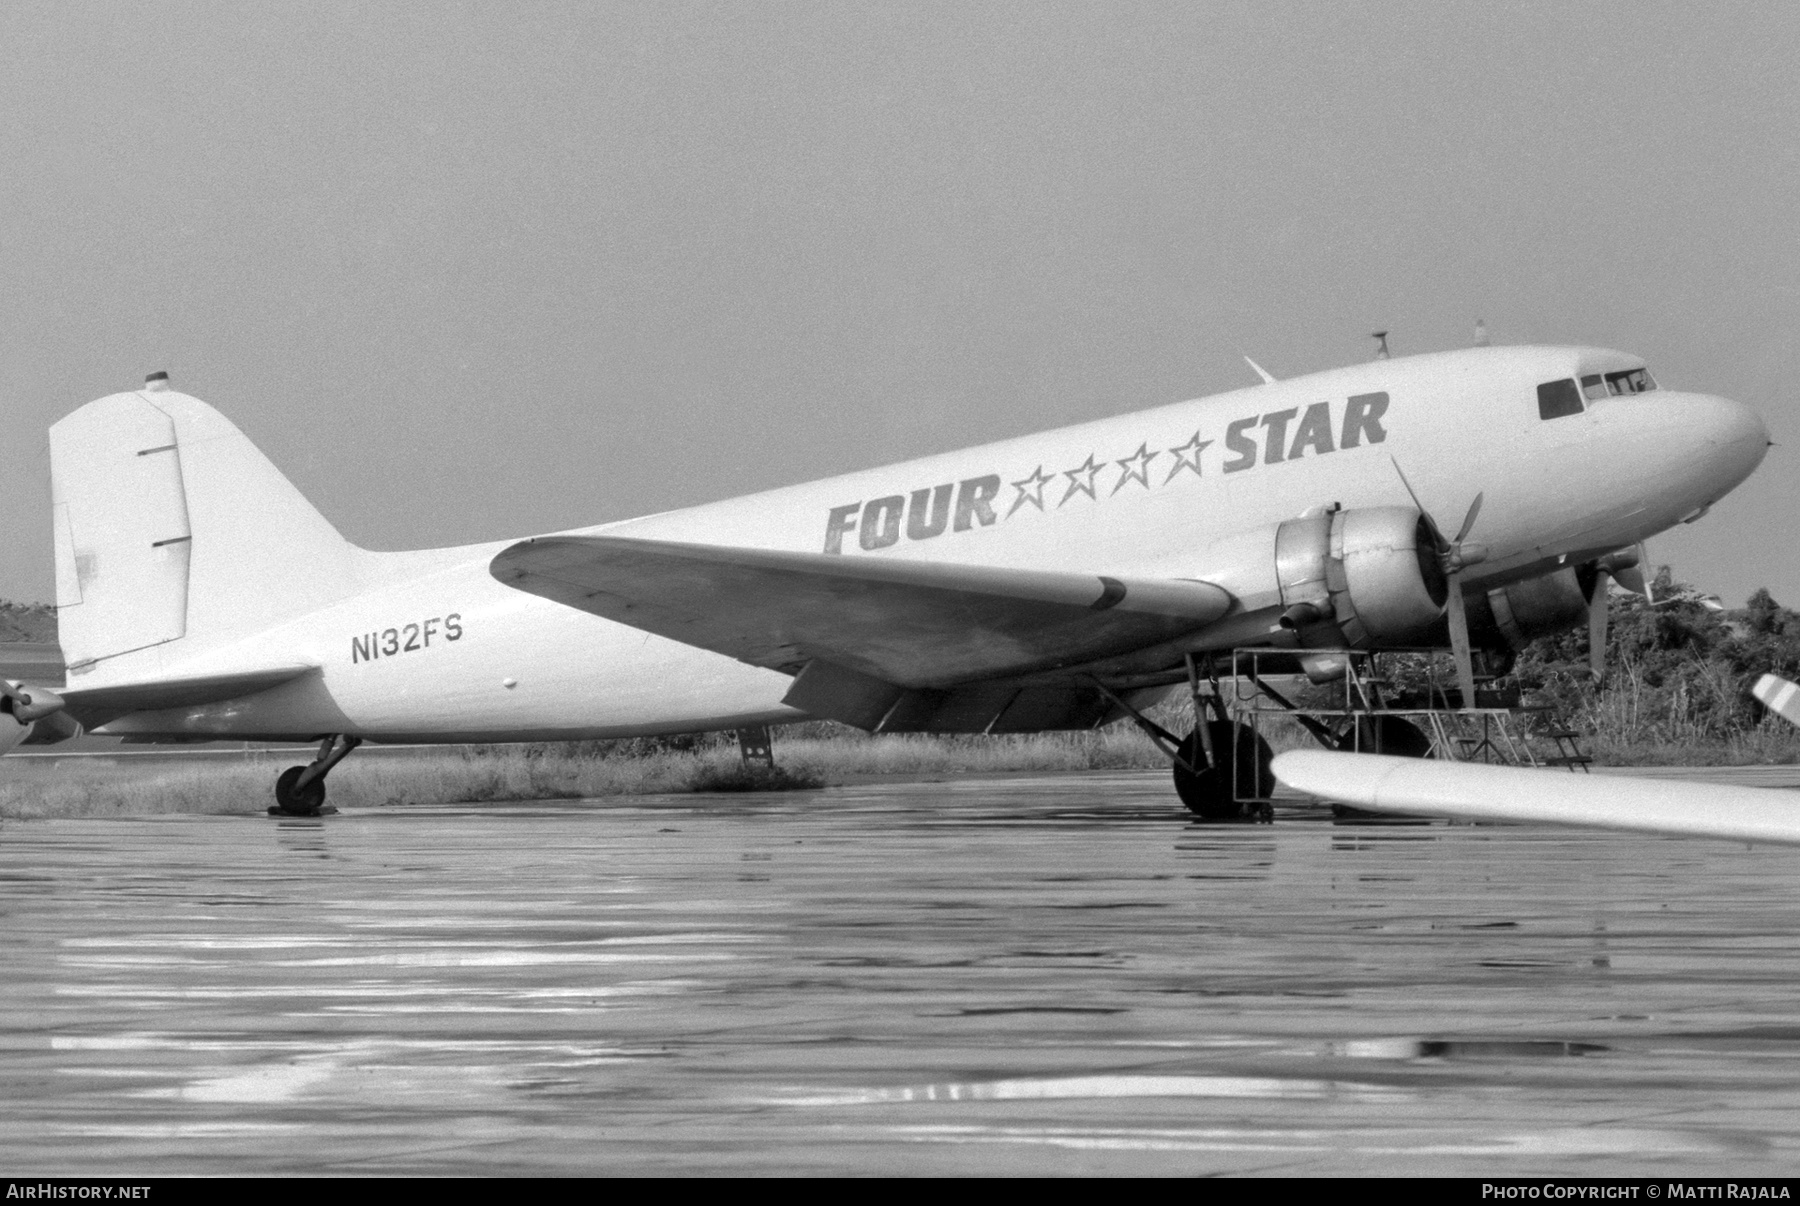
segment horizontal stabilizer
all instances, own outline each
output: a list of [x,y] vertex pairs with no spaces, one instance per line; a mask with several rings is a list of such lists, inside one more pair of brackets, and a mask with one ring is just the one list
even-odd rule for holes
[[247,696],[275,687],[317,668],[310,665],[288,665],[246,671],[159,679],[82,689],[74,686],[58,692],[67,705],[67,710],[89,730],[129,712],[188,707]]
[[510,586],[627,625],[758,665],[793,673],[817,658],[901,687],[932,687],[1072,664],[1165,641],[1215,621],[1232,606],[1228,592],[1194,580],[1122,579],[1094,574],[1005,569],[908,560],[760,550],[603,536],[565,536],[524,541],[501,552],[489,566],[494,577]]
[[1301,750],[1277,755],[1272,768],[1280,781],[1293,789],[1372,811],[1479,821],[1543,822],[1675,835],[1800,844],[1800,795],[1778,790],[1612,776],[1573,775],[1566,772],[1377,755]]

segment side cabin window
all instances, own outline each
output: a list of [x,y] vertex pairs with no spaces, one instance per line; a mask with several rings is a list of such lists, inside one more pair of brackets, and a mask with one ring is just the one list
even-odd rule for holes
[[1573,378],[1566,378],[1540,384],[1537,389],[1540,418],[1546,420],[1583,413],[1582,395]]
[[1656,389],[1656,384],[1644,368],[1607,373],[1604,378],[1608,392],[1613,395],[1636,394],[1650,391]]

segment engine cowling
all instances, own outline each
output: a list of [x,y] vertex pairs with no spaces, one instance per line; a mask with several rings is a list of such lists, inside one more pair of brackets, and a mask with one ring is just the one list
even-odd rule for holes
[[1295,631],[1303,646],[1365,648],[1421,641],[1443,613],[1448,587],[1428,526],[1419,511],[1407,506],[1322,511],[1282,523],[1276,532],[1275,559],[1283,613],[1281,624]]
[[1568,567],[1485,591],[1470,592],[1466,597],[1472,642],[1493,648],[1503,644],[1518,651],[1535,638],[1571,629],[1587,621],[1589,600],[1575,567]]
[[64,711],[64,701],[56,693],[20,682],[0,680],[0,756],[23,743],[52,743],[81,735],[83,727]]

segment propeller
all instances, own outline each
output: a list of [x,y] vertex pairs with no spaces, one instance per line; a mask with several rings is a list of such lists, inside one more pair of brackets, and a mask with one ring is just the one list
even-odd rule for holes
[[1475,699],[1473,659],[1461,579],[1463,570],[1486,559],[1488,551],[1484,545],[1466,540],[1479,515],[1484,499],[1483,491],[1476,494],[1454,538],[1446,538],[1440,526],[1423,505],[1395,458],[1393,466],[1426,525],[1447,583],[1447,620],[1463,708],[1473,707]]
[[1636,545],[1607,554],[1591,563],[1591,582],[1588,593],[1590,673],[1596,683],[1604,677],[1606,645],[1610,608],[1608,584],[1613,581],[1653,603],[1652,591],[1643,573],[1643,567],[1647,560],[1647,550],[1641,542]]
[[1654,605],[1655,601],[1651,581],[1646,577],[1645,569],[1649,564],[1647,548],[1643,541],[1632,547],[1632,560],[1627,564],[1621,563],[1613,573],[1613,580],[1627,590],[1639,595],[1649,604]]
[[64,701],[55,693],[39,688],[26,688],[26,684],[0,679],[0,712],[9,717],[12,723],[0,722],[0,754],[4,754],[25,740],[31,733],[34,723],[45,722],[64,736],[80,735],[80,725],[63,713]]

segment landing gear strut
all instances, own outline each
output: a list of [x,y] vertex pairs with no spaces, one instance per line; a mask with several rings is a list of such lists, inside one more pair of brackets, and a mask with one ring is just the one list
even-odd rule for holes
[[325,777],[332,768],[362,743],[362,738],[335,733],[322,740],[316,760],[306,765],[290,767],[279,776],[275,789],[277,805],[269,810],[271,815],[318,816],[324,812],[326,794]]
[[[1268,743],[1249,727],[1233,722],[1227,714],[1214,677],[1211,695],[1201,693],[1199,669],[1191,655],[1187,661],[1197,725],[1187,738],[1177,738],[1096,679],[1092,684],[1132,719],[1171,761],[1176,793],[1191,813],[1205,820],[1269,820],[1272,814],[1266,802],[1276,783],[1270,767],[1274,754]],[[1205,719],[1210,706],[1215,718]]]
[[[1204,820],[1226,820],[1266,817],[1267,807],[1261,802],[1272,794],[1275,780],[1270,767],[1274,753],[1268,743],[1246,726],[1215,719],[1197,727],[1178,747],[1182,757],[1173,764],[1173,776],[1176,793],[1190,811]],[[1207,760],[1202,741],[1211,746],[1211,758]]]

